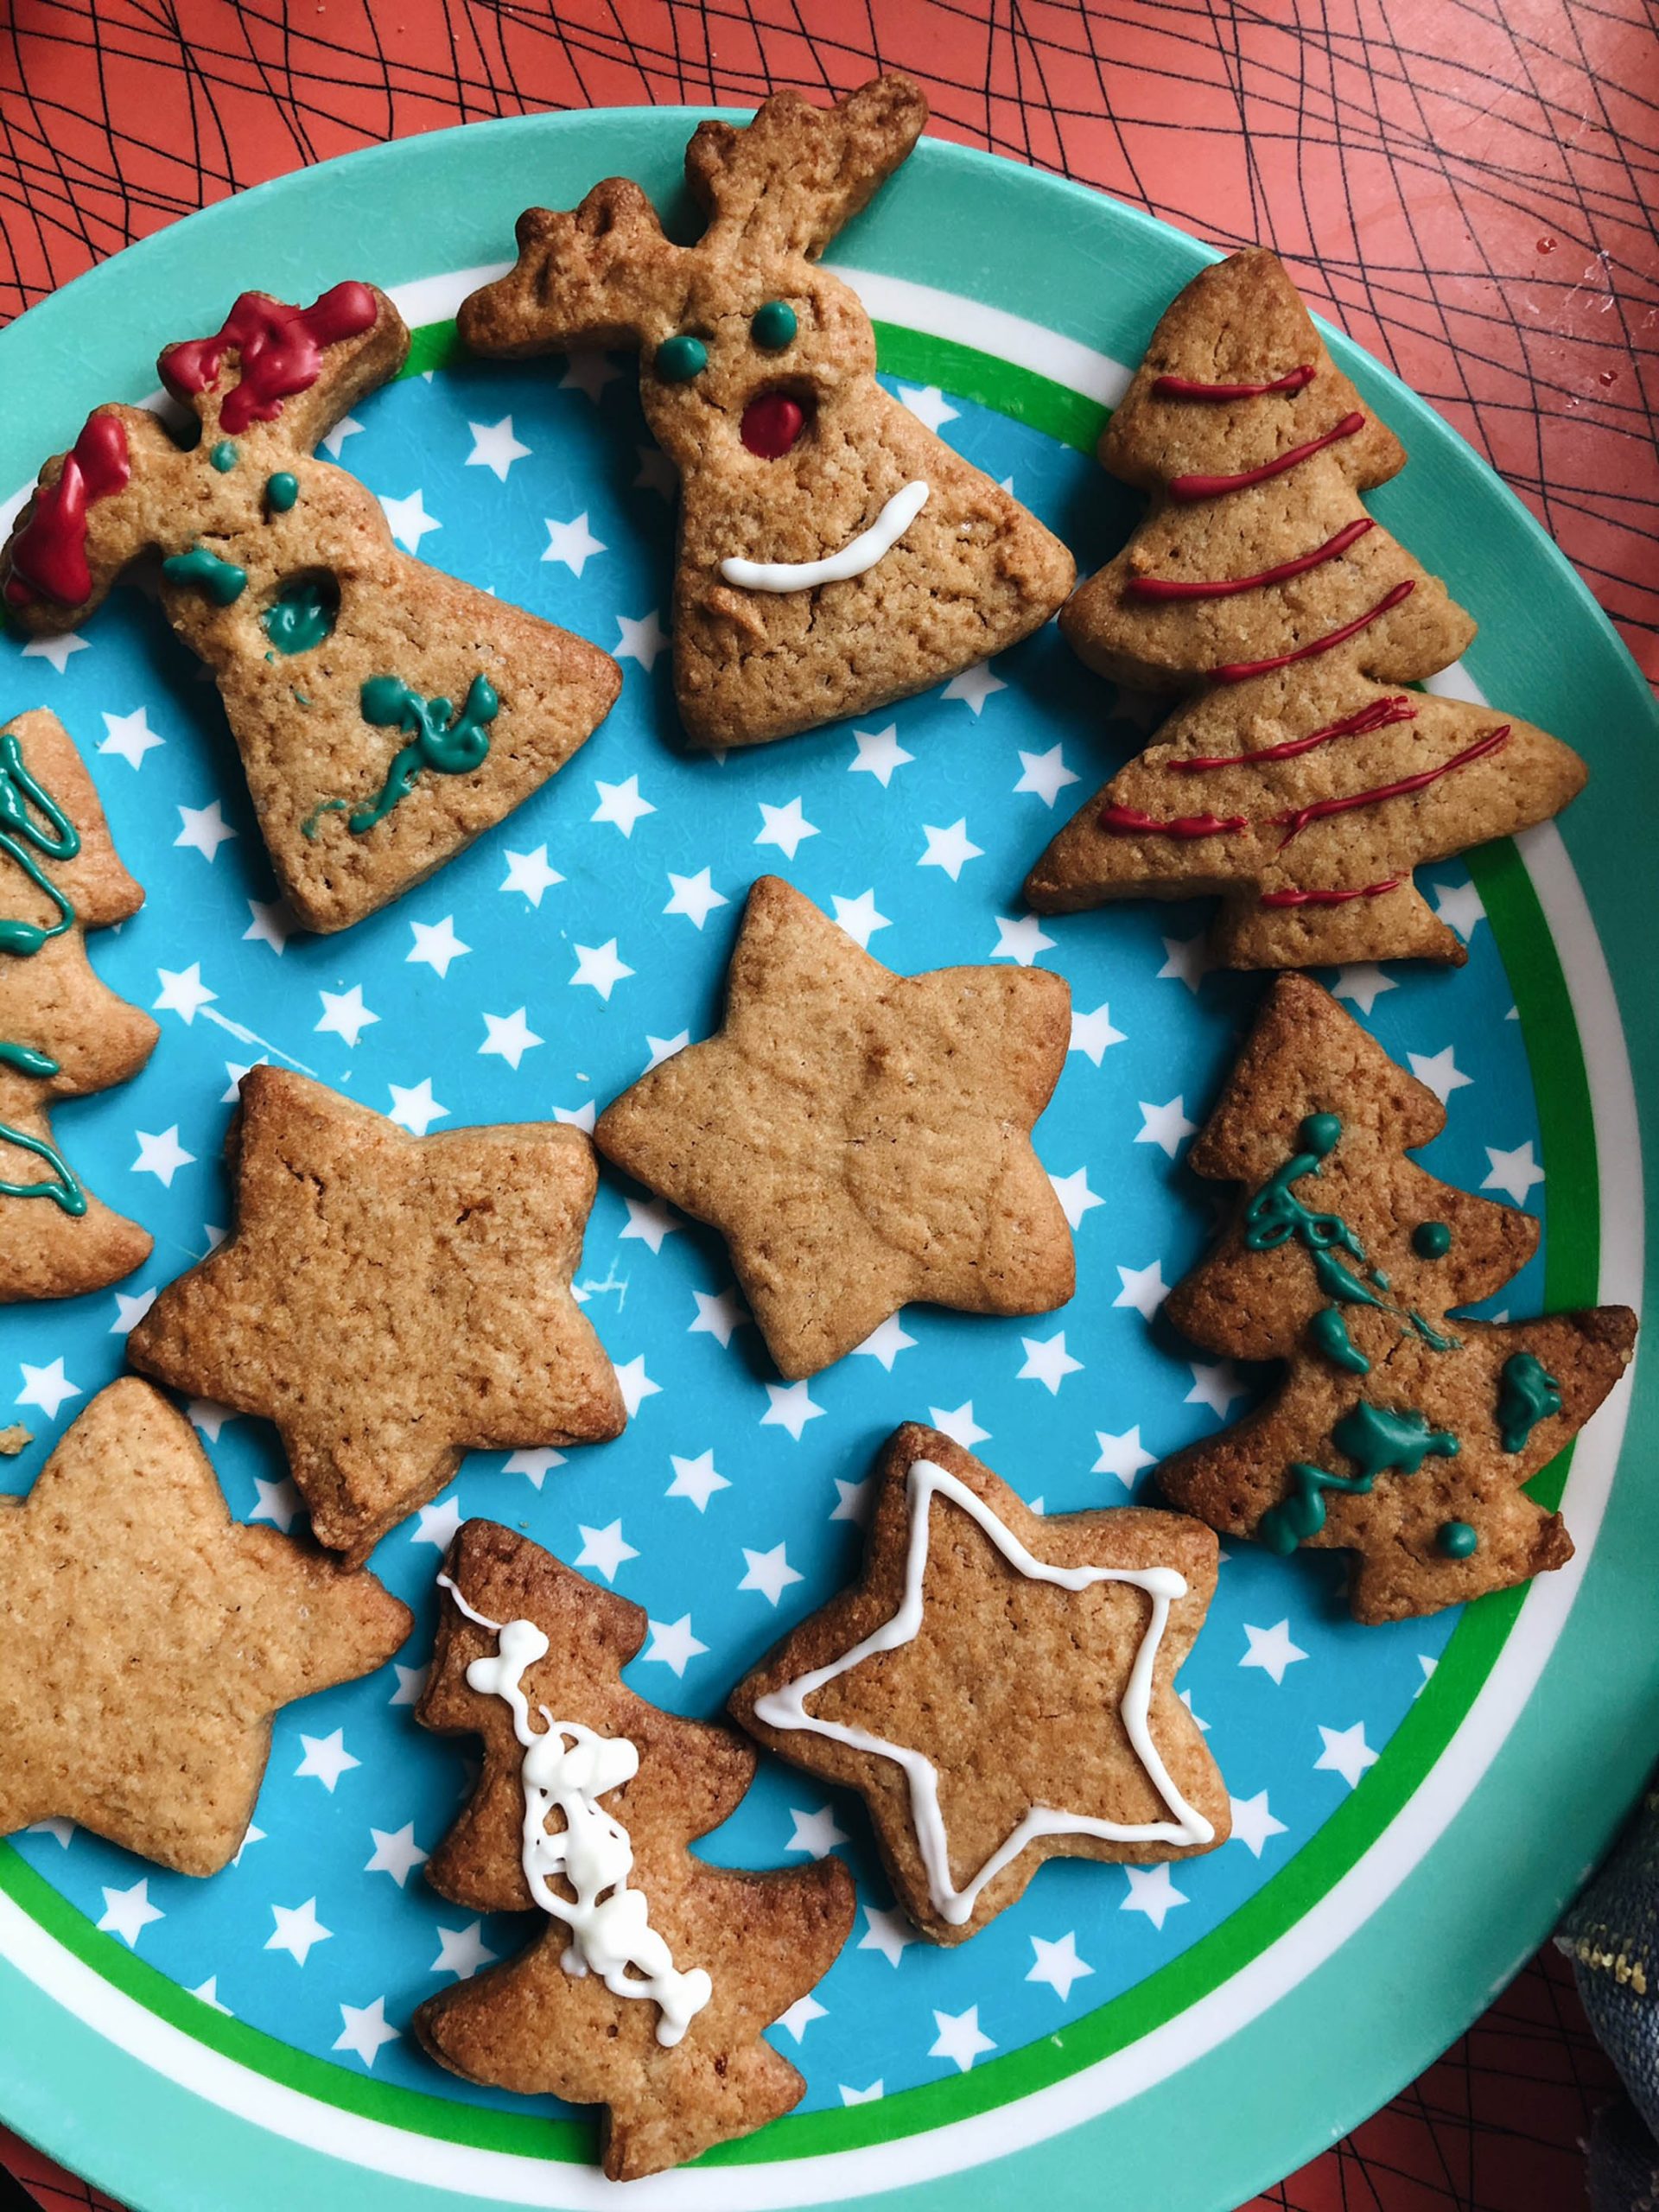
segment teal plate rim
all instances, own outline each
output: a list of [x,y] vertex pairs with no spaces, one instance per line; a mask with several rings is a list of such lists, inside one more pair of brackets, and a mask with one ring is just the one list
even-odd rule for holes
[[[1375,1834],[1379,1793],[1395,1777],[1381,1838],[1333,1855],[1331,1823],[1254,1904],[1285,1926],[1217,1988],[1194,1989],[1195,2012],[1253,1977],[1255,2015],[1203,2028],[1185,2063],[1159,2075],[1157,2005],[1121,2044],[1108,2108],[1069,2107],[1039,2124],[1057,2130],[1007,2154],[1007,2183],[1081,2206],[1105,2165],[1128,2201],[1224,2212],[1378,2106],[1461,2030],[1544,1934],[1637,1789],[1659,1731],[1659,1653],[1627,1650],[1659,1550],[1659,1512],[1628,1474],[1612,1486],[1587,1571],[1470,1611],[1446,1656],[1467,1681],[1465,1711],[1427,1699],[1344,1813]],[[1637,1294],[1642,1255],[1641,1154],[1658,1089],[1659,1028],[1640,989],[1640,823],[1659,818],[1659,712],[1640,673],[1573,569],[1490,470],[1428,406],[1344,340],[1334,340],[1347,367],[1414,454],[1389,520],[1482,621],[1464,674],[1586,753],[1594,779],[1562,824],[1471,857],[1515,978],[1541,1113],[1552,1205],[1546,1294],[1551,1304]],[[702,109],[594,111],[482,124],[383,146],[292,175],[194,216],[100,266],[0,334],[9,395],[0,490],[19,485],[100,398],[143,396],[161,342],[216,320],[245,283],[306,296],[346,273],[403,285],[501,258],[525,196],[569,205],[601,174],[634,175],[665,208],[679,204],[683,143]],[[901,289],[928,283],[992,313],[983,348],[878,314],[883,367],[946,385],[1084,444],[1102,410],[1065,365],[1107,343],[1132,359],[1164,304],[1210,254],[1141,213],[995,157],[929,140],[828,257]],[[46,1994],[8,1955],[17,1926],[0,1913],[0,2111],[46,2148],[143,2212],[287,2202],[393,2204],[416,2175],[454,2203],[609,2200],[609,2187],[564,2164],[542,2169],[553,2196],[470,2195],[460,2171],[417,2135],[387,2175],[346,2158],[331,2105],[308,2099],[308,2143],[200,2097]],[[950,2145],[914,2130],[884,2145],[880,2193],[905,2182],[906,2202],[945,2212],[982,2193],[1012,2086],[990,2089],[1005,2064],[963,2079]],[[851,2133],[797,2120],[796,2158],[773,2164],[765,2136],[717,2166],[632,2189],[630,2200],[728,2206],[770,2174],[793,2202],[856,2202],[832,2178]],[[996,312],[1051,333],[1054,378],[995,359]],[[1442,1745],[1476,1718],[1499,1745],[1468,1795]],[[1651,1376],[1637,1374],[1620,1462],[1637,1466],[1656,1432]],[[0,1847],[0,1904],[55,1917],[20,1860]],[[440,322],[419,331],[416,366],[442,359],[447,332]],[[1547,1815],[1562,1803],[1590,1807],[1575,1832]],[[1320,1916],[1341,1938],[1310,1970]],[[1402,1880],[1386,1862],[1406,1855],[1408,1826],[1421,1853]],[[1519,1658],[1508,1684],[1491,1674],[1502,1649]],[[1529,1644],[1547,1649],[1542,1676],[1527,1679]]]

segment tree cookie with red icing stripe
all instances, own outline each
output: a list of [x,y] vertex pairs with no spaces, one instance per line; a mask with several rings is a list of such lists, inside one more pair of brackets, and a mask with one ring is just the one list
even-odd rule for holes
[[1013,644],[1045,623],[1071,590],[1075,568],[1068,552],[1025,508],[952,451],[879,385],[870,319],[849,287],[815,264],[823,249],[909,154],[928,117],[924,94],[908,77],[887,74],[823,111],[791,91],[769,98],[746,128],[704,121],[687,147],[686,176],[709,224],[694,247],[671,243],[640,188],[622,178],[598,183],[573,213],[531,209],[519,219],[517,267],[463,304],[459,328],[475,351],[517,358],[587,345],[639,348],[642,400],[652,432],[681,473],[682,507],[673,606],[675,682],[681,716],[695,742],[721,748],[761,742],[863,712],[935,685]]
[[141,554],[160,556],[162,610],[218,683],[280,886],[300,921],[318,931],[346,928],[431,874],[543,785],[591,734],[618,695],[620,671],[598,648],[403,553],[374,495],[313,449],[353,406],[397,372],[408,353],[409,334],[391,300],[373,287],[347,281],[302,309],[252,291],[241,296],[217,334],[167,346],[159,365],[168,391],[194,416],[200,435],[186,446],[148,410],[114,404],[93,411],[72,450],[48,461],[0,557],[10,619],[33,635],[76,628]]
[[1065,912],[1122,898],[1216,895],[1222,902],[1210,943],[1219,964],[1244,968],[1324,965],[1412,956],[1460,963],[1465,950],[1414,889],[1412,868],[1551,817],[1583,787],[1585,766],[1564,743],[1503,712],[1406,689],[1455,661],[1475,632],[1469,617],[1366,510],[1359,495],[1398,474],[1406,454],[1336,367],[1276,257],[1251,250],[1203,271],[1172,304],[1100,446],[1103,465],[1153,497],[1151,509],[1122,552],[1078,589],[1061,617],[1064,633],[1087,664],[1121,683],[1196,693],[1054,839],[1027,880],[1027,896],[1039,911]]

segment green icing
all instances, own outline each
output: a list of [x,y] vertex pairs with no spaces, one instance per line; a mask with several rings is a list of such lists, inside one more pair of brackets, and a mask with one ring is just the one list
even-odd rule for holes
[[1325,1491],[1353,1494],[1366,1494],[1372,1487],[1370,1478],[1342,1478],[1307,1463],[1296,1462],[1288,1466],[1293,1486],[1288,1497],[1262,1515],[1255,1532],[1257,1541],[1280,1556],[1289,1556],[1305,1539],[1318,1533],[1326,1523]]
[[[42,872],[36,855],[58,861],[73,860],[82,850],[79,833],[49,792],[35,779],[23,763],[20,740],[12,729],[0,730],[0,852],[15,862],[57,909],[57,918],[47,926],[13,918],[0,918],[0,955],[33,957],[50,938],[67,931],[74,918],[73,905]],[[0,1180],[0,1197],[45,1198],[74,1217],[87,1211],[86,1197],[61,1156],[49,1142],[0,1122],[0,1141],[42,1159],[53,1172],[48,1179],[26,1183]],[[0,1040],[0,1066],[33,1078],[46,1078],[58,1073],[59,1064],[48,1054],[28,1045]]]
[[286,512],[291,510],[298,500],[300,487],[297,477],[290,472],[276,472],[268,478],[265,486],[265,497],[268,506],[275,512]]
[[[364,719],[376,728],[399,728],[411,740],[395,754],[376,802],[350,813],[346,825],[353,835],[363,835],[380,823],[409,792],[423,768],[449,774],[470,773],[482,765],[489,751],[488,727],[499,713],[499,701],[494,688],[481,673],[474,677],[458,715],[447,697],[428,701],[397,677],[372,677],[361,686],[360,703]],[[310,839],[323,811],[343,810],[347,802],[335,799],[321,803],[302,826],[302,833]]]
[[1317,1350],[1343,1370],[1353,1374],[1369,1374],[1372,1362],[1352,1342],[1345,1318],[1338,1306],[1324,1307],[1314,1315],[1309,1325],[1309,1336]]
[[19,1073],[35,1078],[46,1078],[59,1073],[59,1063],[46,1053],[30,1046],[0,1040],[0,1068],[10,1068]]
[[1442,1554],[1450,1559],[1463,1560],[1473,1554],[1478,1548],[1478,1534],[1468,1522],[1455,1520],[1444,1522],[1437,1532],[1436,1542]]
[[177,583],[198,585],[213,602],[222,607],[232,605],[246,588],[247,577],[245,569],[225,560],[205,547],[199,545],[162,561],[163,574]]
[[303,576],[288,584],[260,616],[260,623],[272,645],[282,653],[292,655],[309,651],[326,640],[335,626],[339,595],[331,580]]
[[1336,1423],[1331,1433],[1334,1445],[1353,1461],[1358,1471],[1351,1477],[1339,1477],[1310,1463],[1292,1463],[1288,1470],[1293,1486],[1287,1497],[1262,1515],[1255,1531],[1258,1541],[1281,1556],[1290,1555],[1300,1543],[1325,1528],[1327,1514],[1325,1494],[1369,1495],[1379,1473],[1390,1469],[1408,1475],[1418,1471],[1426,1456],[1452,1457],[1460,1449],[1458,1439],[1448,1432],[1432,1430],[1423,1414],[1413,1410],[1397,1411],[1360,1401]]
[[1423,1221],[1413,1230],[1412,1242],[1414,1249],[1419,1256],[1427,1260],[1437,1260],[1445,1256],[1451,1249],[1453,1240],[1452,1231],[1446,1224],[1437,1221]]
[[230,440],[221,440],[213,448],[209,456],[212,467],[220,474],[227,473],[236,467],[238,457],[238,447]]
[[1522,1351],[1510,1356],[1501,1370],[1497,1416],[1502,1447],[1506,1453],[1518,1453],[1526,1448],[1532,1429],[1541,1421],[1558,1414],[1563,1410],[1559,1382],[1531,1352]]

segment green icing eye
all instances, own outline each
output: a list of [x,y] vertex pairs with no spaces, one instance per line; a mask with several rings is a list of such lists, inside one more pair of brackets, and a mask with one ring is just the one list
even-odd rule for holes
[[699,375],[707,365],[708,356],[706,346],[695,336],[681,333],[664,340],[657,349],[654,366],[659,378],[669,383],[683,383]]
[[780,350],[791,343],[797,335],[798,318],[792,308],[784,301],[771,301],[762,305],[751,319],[750,334],[755,346],[768,351]]

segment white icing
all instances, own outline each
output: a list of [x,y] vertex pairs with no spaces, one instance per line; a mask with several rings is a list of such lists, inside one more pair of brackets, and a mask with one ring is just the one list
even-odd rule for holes
[[[1214,1827],[1177,1791],[1152,1738],[1149,1715],[1154,1664],[1172,1603],[1187,1593],[1185,1579],[1171,1568],[1061,1567],[1037,1559],[974,1491],[936,1463],[918,1459],[909,1469],[910,1530],[903,1600],[894,1616],[841,1657],[756,1700],[754,1713],[765,1725],[781,1730],[801,1730],[893,1760],[906,1770],[909,1786],[912,1816],[934,1908],[952,1926],[967,1923],[982,1889],[1033,1840],[1048,1835],[1080,1835],[1121,1842],[1196,1845],[1213,1840]],[[952,1883],[937,1768],[921,1752],[854,1726],[816,1718],[805,1711],[806,1700],[867,1658],[912,1642],[921,1626],[931,1500],[942,1495],[970,1516],[1014,1567],[1026,1577],[1077,1592],[1097,1582],[1119,1582],[1141,1589],[1151,1601],[1150,1618],[1129,1673],[1119,1711],[1128,1740],[1172,1818],[1145,1824],[1125,1824],[1039,1806],[1032,1809],[960,1891]]]
[[915,479],[888,499],[875,521],[836,554],[803,563],[758,563],[735,556],[721,559],[719,571],[725,582],[747,590],[786,593],[855,578],[868,571],[891,550],[913,522],[931,495],[927,482]]
[[[633,1859],[628,1831],[597,1801],[632,1778],[639,1766],[638,1748],[626,1738],[603,1738],[580,1723],[555,1721],[545,1707],[539,1708],[546,1729],[536,1730],[521,1681],[525,1669],[547,1655],[546,1634],[526,1618],[499,1624],[472,1608],[449,1576],[437,1577],[465,1617],[498,1636],[498,1651],[470,1662],[466,1678],[474,1691],[502,1698],[512,1708],[517,1740],[524,1748],[523,1864],[527,1882],[539,1908],[571,1930],[561,1965],[574,1979],[595,1972],[617,1997],[653,2000],[660,2009],[656,2039],[671,2048],[681,2042],[693,2017],[710,2001],[713,1984],[706,1970],[677,1971],[668,1944],[650,1925],[645,1892],[626,1886]],[[551,1876],[560,1876],[576,1894],[569,1899],[550,1885]],[[566,1825],[550,1834],[546,1821],[556,1809]]]

